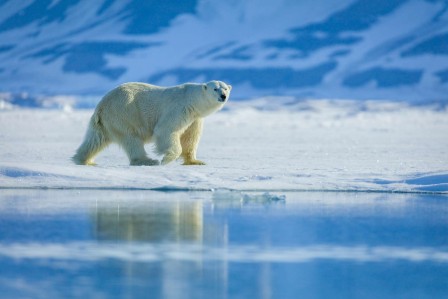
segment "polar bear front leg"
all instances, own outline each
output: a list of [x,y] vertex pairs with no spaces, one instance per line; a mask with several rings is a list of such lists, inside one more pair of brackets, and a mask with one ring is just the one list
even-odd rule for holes
[[180,140],[182,148],[182,152],[181,154],[184,160],[184,165],[205,165],[205,163],[201,161],[196,159],[196,153],[199,141],[202,133],[203,123],[203,119],[197,119],[192,123],[182,135]]
[[161,164],[165,165],[179,158],[182,152],[182,148],[180,142],[180,134],[177,132],[168,134],[156,135],[156,146],[157,152],[164,155]]
[[147,165],[145,166],[159,165],[159,162],[148,157],[144,148],[144,144],[142,140],[136,137],[132,136],[126,136],[121,140],[120,144],[126,152],[130,161],[130,165],[135,166],[140,166]]

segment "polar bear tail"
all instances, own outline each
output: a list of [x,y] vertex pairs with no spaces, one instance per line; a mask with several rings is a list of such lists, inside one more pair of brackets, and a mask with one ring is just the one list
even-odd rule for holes
[[104,129],[101,122],[100,117],[96,112],[91,119],[83,142],[77,150],[75,155],[72,157],[72,161],[76,164],[81,165],[96,165],[93,161],[94,157],[110,143],[109,139],[107,137],[104,132]]

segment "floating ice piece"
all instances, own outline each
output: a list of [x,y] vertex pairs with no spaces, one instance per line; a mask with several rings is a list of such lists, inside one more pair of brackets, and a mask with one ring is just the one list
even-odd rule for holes
[[276,202],[285,202],[287,196],[283,195],[277,195],[266,192],[261,194],[243,193],[238,191],[226,190],[218,190],[214,192],[213,199],[215,201],[225,201],[230,203],[232,202],[236,202],[244,204],[255,203],[268,204]]
[[268,192],[266,192],[262,194],[253,194],[255,195],[248,194],[244,194],[242,198],[242,202],[245,203],[249,203],[253,202],[258,203],[262,203],[281,202],[285,202],[287,196],[283,195],[277,195],[271,194]]

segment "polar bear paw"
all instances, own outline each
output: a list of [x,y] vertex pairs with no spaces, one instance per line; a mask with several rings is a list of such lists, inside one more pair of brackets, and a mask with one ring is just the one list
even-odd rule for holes
[[206,163],[202,161],[198,160],[186,160],[188,161],[184,161],[183,165],[206,165]]

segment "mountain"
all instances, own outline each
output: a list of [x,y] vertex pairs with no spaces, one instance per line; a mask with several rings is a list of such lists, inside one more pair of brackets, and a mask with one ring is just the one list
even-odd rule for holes
[[191,0],[180,1],[124,0],[31,0],[27,1],[3,0],[0,8],[0,92],[48,95],[100,95],[122,82],[143,81],[161,85],[171,85],[189,81],[198,82],[216,79],[227,81],[234,86],[233,98],[242,98],[275,95],[290,95],[303,98],[325,97],[330,98],[426,100],[446,100],[448,93],[448,0],[345,0],[335,1],[313,0],[249,0],[245,1]]

